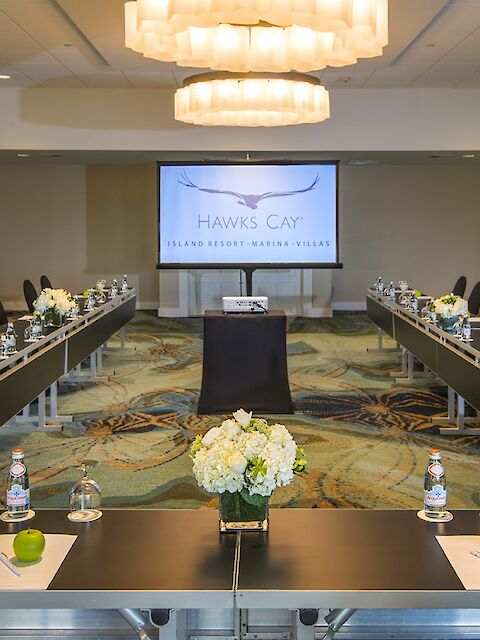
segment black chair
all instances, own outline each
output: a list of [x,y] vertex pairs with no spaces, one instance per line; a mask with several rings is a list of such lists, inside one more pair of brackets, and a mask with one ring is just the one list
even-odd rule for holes
[[29,312],[32,313],[34,312],[34,308],[33,304],[37,297],[38,297],[37,292],[32,282],[28,279],[23,282],[23,289],[25,298]]
[[8,318],[5,310],[1,301],[0,302],[0,325],[2,325],[7,324],[8,320]]
[[478,316],[480,309],[480,281],[476,283],[471,292],[468,301],[468,310],[472,316]]
[[46,275],[42,275],[40,281],[42,290],[46,288],[50,288],[51,289],[53,288],[50,280]]
[[466,285],[467,281],[465,276],[460,276],[457,280],[452,290],[452,293],[461,297],[463,297],[465,293]]

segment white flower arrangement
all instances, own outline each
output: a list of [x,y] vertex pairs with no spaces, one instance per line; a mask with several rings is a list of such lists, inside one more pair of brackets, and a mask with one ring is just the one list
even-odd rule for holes
[[269,425],[265,419],[252,418],[252,414],[240,409],[233,414],[233,419],[225,420],[220,427],[213,427],[203,436],[198,436],[192,444],[190,455],[193,461],[193,473],[199,485],[210,493],[244,492],[251,496],[270,496],[276,487],[288,485],[292,481],[294,474],[303,471],[307,463],[304,451],[297,446],[293,438],[284,425],[280,424]]
[[452,294],[448,294],[436,299],[431,303],[430,308],[433,311],[438,315],[446,319],[455,319],[461,316],[469,316],[468,307],[468,302],[459,296]]
[[37,312],[43,314],[47,311],[52,311],[63,316],[65,315],[75,307],[75,303],[72,298],[71,294],[62,289],[55,289],[47,288],[42,290],[40,294],[34,303],[34,307]]

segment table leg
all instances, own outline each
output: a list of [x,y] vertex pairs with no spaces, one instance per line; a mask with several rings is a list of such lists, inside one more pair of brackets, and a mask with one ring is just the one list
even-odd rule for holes
[[54,382],[50,387],[50,398],[49,411],[48,418],[49,422],[55,423],[60,422],[73,422],[73,415],[57,415],[58,405],[58,383]]
[[480,435],[480,428],[466,428],[466,424],[479,422],[478,417],[465,417],[465,399],[457,394],[457,399],[456,416],[454,407],[454,414],[451,413],[451,408],[450,389],[449,392],[449,414],[447,418],[442,419],[434,419],[434,422],[448,422],[457,426],[442,428],[439,431],[441,435],[457,435],[476,436]]
[[307,625],[302,622],[300,618],[301,610],[295,610],[292,612],[293,616],[292,625],[293,635],[293,640],[314,640],[315,636],[315,624]]
[[399,350],[398,343],[396,347],[388,348],[383,348],[383,340],[384,332],[379,328],[377,328],[377,342],[378,346],[375,348],[367,348],[367,351],[372,352],[395,352],[399,351]]
[[89,357],[89,371],[80,371],[80,364],[68,374],[68,382],[85,382],[108,381],[109,379],[108,373],[103,371],[99,371],[97,363],[98,361],[97,349]]
[[115,371],[113,370],[108,370],[108,371],[103,369],[103,346],[102,346],[97,349],[96,354],[97,363],[96,361],[97,371],[97,373],[101,374],[103,376],[111,376],[115,375]]

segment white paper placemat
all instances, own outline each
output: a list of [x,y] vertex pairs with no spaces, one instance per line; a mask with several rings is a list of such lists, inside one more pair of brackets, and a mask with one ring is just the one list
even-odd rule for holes
[[18,577],[4,565],[0,563],[0,590],[46,590],[76,540],[77,536],[73,535],[53,534],[45,534],[46,544],[42,559],[36,563],[26,564],[21,562],[14,556],[13,547],[13,540],[16,535],[10,534],[0,535],[0,552],[4,552],[7,556],[21,571],[22,576]]
[[480,590],[480,558],[474,556],[469,553],[472,550],[480,553],[480,536],[470,535],[465,535],[461,536],[435,536],[441,547],[466,590]]

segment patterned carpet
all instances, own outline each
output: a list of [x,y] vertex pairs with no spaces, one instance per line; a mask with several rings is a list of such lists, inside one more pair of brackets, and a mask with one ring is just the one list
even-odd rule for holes
[[[296,409],[295,415],[268,417],[284,423],[309,456],[308,474],[273,495],[272,506],[307,507],[420,508],[427,448],[442,448],[447,473],[450,508],[479,508],[480,439],[439,436],[434,417],[446,412],[445,390],[438,381],[407,386],[396,385],[389,373],[399,369],[399,353],[366,351],[376,345],[376,329],[363,314],[341,314],[332,319],[296,319],[289,322],[288,345],[290,383]],[[92,474],[102,487],[104,507],[191,508],[215,506],[215,499],[198,488],[192,478],[188,447],[193,438],[217,423],[221,417],[195,415],[201,377],[202,327],[201,319],[157,319],[153,313],[139,312],[128,328],[128,349],[120,351],[118,340],[112,340],[103,366],[117,373],[107,382],[62,385],[59,407],[61,414],[73,414],[76,420],[61,432],[16,435],[0,434],[0,465],[3,480],[6,476],[12,446],[25,448],[32,487],[33,507],[67,507],[68,490],[79,477],[78,462],[86,458],[99,461]],[[5,495],[5,484],[2,480],[0,497]]]

